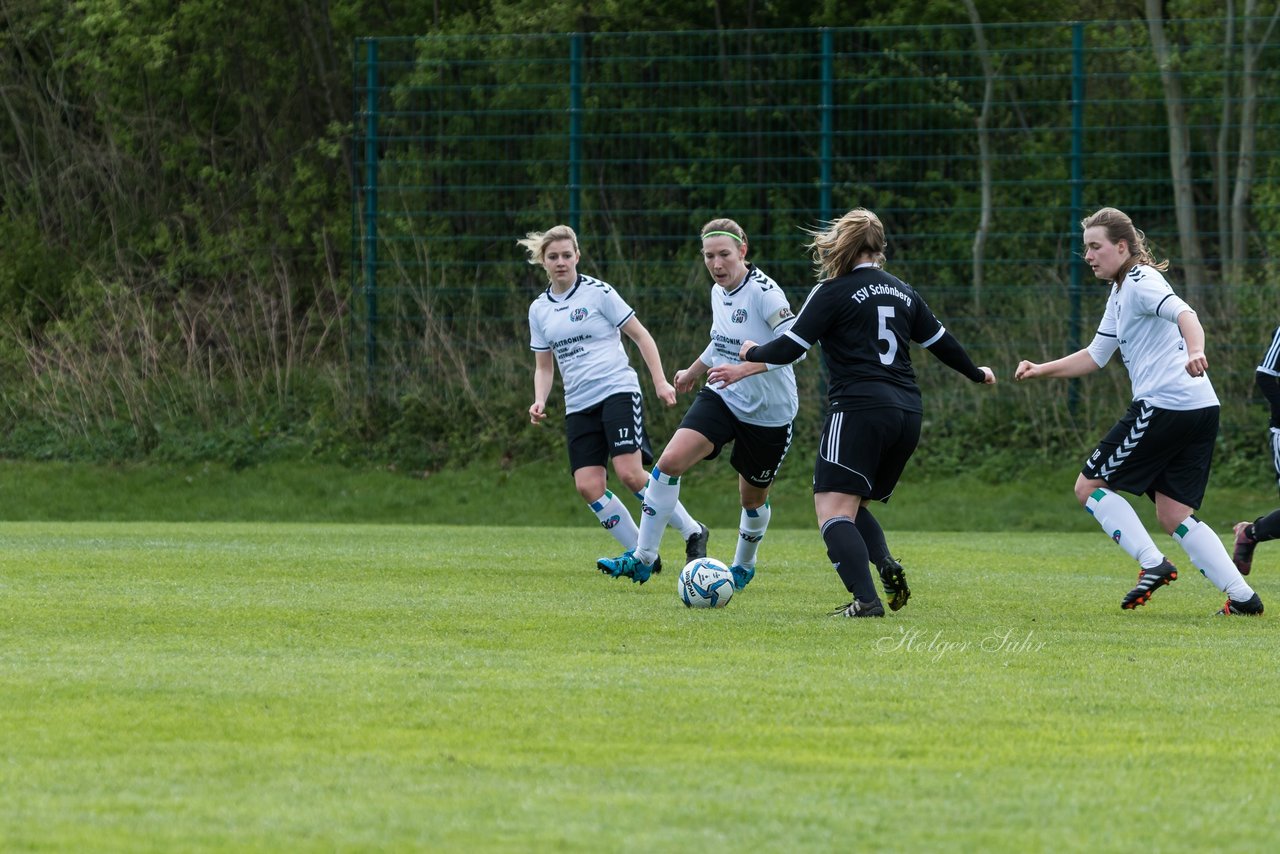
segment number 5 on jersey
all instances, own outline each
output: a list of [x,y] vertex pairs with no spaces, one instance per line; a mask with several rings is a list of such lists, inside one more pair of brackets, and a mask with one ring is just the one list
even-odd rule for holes
[[898,345],[897,336],[888,328],[888,321],[895,316],[895,306],[877,306],[879,322],[878,337],[887,343],[887,352],[881,353],[879,357],[881,362],[886,366],[892,364],[896,356]]

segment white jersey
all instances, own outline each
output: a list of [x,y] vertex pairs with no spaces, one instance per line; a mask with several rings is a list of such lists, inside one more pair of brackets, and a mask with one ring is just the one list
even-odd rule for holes
[[1174,291],[1157,269],[1140,264],[1133,267],[1119,284],[1113,284],[1100,325],[1088,350],[1098,366],[1104,366],[1117,348],[1130,375],[1133,399],[1141,400],[1163,409],[1187,411],[1218,405],[1219,401],[1208,376],[1192,377],[1186,372],[1187,350],[1176,320],[1180,314],[1191,309]]
[[[773,280],[753,265],[748,265],[748,271],[741,284],[729,293],[721,285],[713,285],[711,292],[712,318],[711,341],[698,359],[710,367],[742,363],[738,355],[744,340],[766,343],[789,329],[795,319],[784,293]],[[793,368],[787,364],[744,379],[723,388],[705,386],[720,396],[738,419],[747,424],[775,427],[791,424],[798,410],[798,394]]]
[[579,273],[577,281],[567,293],[557,296],[548,288],[531,303],[528,314],[531,349],[536,352],[553,351],[561,376],[564,392],[566,414],[589,409],[611,395],[623,392],[640,393],[638,375],[631,366],[621,341],[620,327],[634,315],[634,311],[609,284]]

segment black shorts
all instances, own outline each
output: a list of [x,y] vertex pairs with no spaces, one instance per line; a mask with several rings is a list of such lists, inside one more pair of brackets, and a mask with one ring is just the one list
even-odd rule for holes
[[592,408],[566,415],[565,426],[571,472],[589,466],[605,466],[612,457],[640,451],[644,467],[652,464],[653,454],[644,425],[641,394],[624,392],[609,396]]
[[730,464],[748,483],[761,488],[768,487],[776,477],[791,443],[792,429],[791,424],[775,427],[753,425],[741,421],[715,392],[703,387],[696,396],[683,418],[680,427],[698,432],[712,443],[713,449],[705,459],[716,459],[725,444],[734,443]]
[[1112,489],[1153,497],[1158,492],[1195,509],[1201,506],[1209,477],[1219,422],[1219,406],[1187,411],[1160,409],[1138,399],[1133,402],[1125,414],[1099,443],[1082,468],[1081,473],[1085,478],[1102,480]]
[[922,414],[893,407],[830,412],[826,416],[814,470],[814,493],[832,492],[853,495],[880,501],[888,501],[903,471],[919,442],[922,419]]

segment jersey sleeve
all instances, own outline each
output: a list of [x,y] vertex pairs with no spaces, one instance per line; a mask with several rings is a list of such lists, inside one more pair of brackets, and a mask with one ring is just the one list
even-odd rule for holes
[[608,285],[601,285],[601,310],[607,319],[608,318],[615,328],[621,327],[636,313],[614,288]]
[[[786,331],[792,327],[796,319],[796,315],[791,311],[788,300],[780,287],[775,287],[764,293],[764,300],[762,308],[767,324],[774,334],[775,338],[782,336]],[[776,370],[784,367],[788,364],[806,359],[807,352],[802,352],[797,356],[784,363],[766,363],[768,371]]]
[[528,320],[530,332],[530,349],[534,351],[549,351],[551,348],[549,343],[546,339],[545,334],[539,321],[535,303],[530,306],[528,314]]
[[780,336],[767,343],[754,346],[747,352],[744,361],[765,363],[771,366],[782,366],[798,360],[805,355],[806,349],[794,338],[787,336]]
[[1108,300],[1094,337],[1087,349],[1094,361],[1101,367],[1105,366],[1119,346],[1118,331],[1118,323],[1114,290]]
[[1100,329],[1086,349],[1099,367],[1105,366],[1120,345],[1118,339],[1114,334],[1106,335]]
[[944,335],[945,330],[942,324],[917,292],[914,297],[919,301],[919,306],[912,319],[911,339],[925,348],[929,348]]
[[832,304],[831,292],[819,282],[810,292],[795,319],[785,331],[785,335],[806,350],[810,349],[823,336],[830,326],[834,317],[836,306]]
[[930,352],[950,368],[964,375],[973,381],[980,383],[985,381],[986,375],[973,361],[965,349],[953,335],[943,329],[941,333],[928,348]]
[[714,359],[716,352],[714,342],[709,342],[700,355],[697,360],[710,367],[715,365]]
[[796,316],[791,310],[787,299],[781,288],[776,286],[762,293],[762,312],[768,326],[778,335],[794,324]]
[[1152,268],[1143,267],[1143,275],[1129,280],[1126,285],[1137,288],[1136,301],[1140,310],[1176,324],[1179,315],[1185,311],[1192,310],[1188,304],[1177,295],[1164,277],[1157,271]]
[[1178,317],[1185,311],[1194,311],[1186,302],[1171,291],[1157,303],[1155,313],[1162,318],[1177,324]]

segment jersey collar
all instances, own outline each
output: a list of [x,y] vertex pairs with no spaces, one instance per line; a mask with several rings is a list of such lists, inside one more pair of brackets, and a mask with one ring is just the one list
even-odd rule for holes
[[731,291],[726,290],[726,296],[733,296],[743,288],[751,277],[755,269],[753,264],[749,263],[746,266],[746,272],[738,286]]
[[558,297],[554,295],[550,286],[546,289],[545,294],[548,300],[553,303],[557,303],[566,302],[572,298],[583,282],[583,275],[579,273],[573,286],[566,292],[562,295]]

